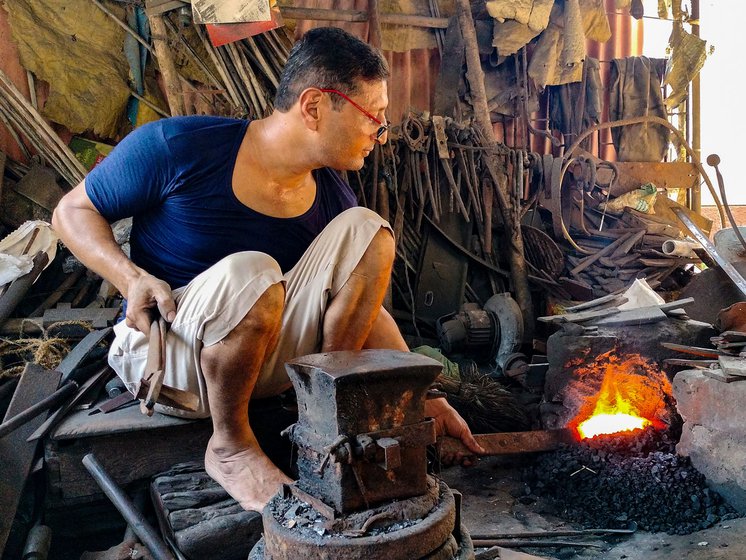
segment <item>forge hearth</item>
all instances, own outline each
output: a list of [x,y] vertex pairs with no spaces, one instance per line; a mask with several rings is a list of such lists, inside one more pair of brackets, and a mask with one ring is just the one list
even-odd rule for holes
[[[717,416],[715,399],[703,407],[692,403],[700,401],[695,395],[706,383],[689,383],[693,379],[665,368],[664,360],[676,354],[662,347],[661,342],[707,347],[714,330],[711,326],[694,321],[670,318],[660,323],[619,328],[585,328],[569,323],[548,339],[548,368],[541,414],[543,428],[568,428],[582,432],[585,420],[607,416],[610,421],[629,416],[642,421],[645,428],[582,439],[577,443],[543,455],[526,474],[527,492],[550,498],[556,506],[558,515],[590,527],[626,528],[630,521],[646,531],[685,534],[710,527],[722,520],[739,516],[730,504],[728,494],[718,492],[723,486],[713,485],[710,473],[699,464],[713,466],[719,459],[705,461],[709,447],[686,447],[699,436],[707,440],[698,424],[704,416],[711,419]],[[681,436],[681,416],[693,418],[694,424],[684,428],[684,445],[676,446]],[[686,411],[681,411],[676,401],[682,398]],[[721,452],[723,446],[711,445]]]
[[544,388],[544,398],[540,409],[542,426],[549,429],[575,427],[579,418],[588,416],[596,402],[596,397],[603,388],[609,389],[609,380],[605,380],[606,372],[614,372],[621,377],[616,385],[621,393],[639,406],[641,414],[660,428],[664,424],[669,424],[676,411],[669,381],[675,373],[662,362],[665,358],[677,356],[676,352],[662,348],[662,341],[695,346],[707,346],[714,331],[713,326],[695,321],[669,318],[665,321],[653,324],[615,328],[602,327],[587,329],[575,324],[567,324],[559,331],[550,336],[547,343],[548,368]]

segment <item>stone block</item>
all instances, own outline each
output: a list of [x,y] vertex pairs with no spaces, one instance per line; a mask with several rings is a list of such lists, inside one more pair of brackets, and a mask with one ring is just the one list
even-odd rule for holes
[[690,457],[693,466],[705,476],[711,488],[717,491],[741,514],[746,514],[746,406],[746,380],[726,383],[708,377],[698,370],[680,371],[673,380],[673,390],[678,412],[684,421],[681,438],[676,450],[679,454]]

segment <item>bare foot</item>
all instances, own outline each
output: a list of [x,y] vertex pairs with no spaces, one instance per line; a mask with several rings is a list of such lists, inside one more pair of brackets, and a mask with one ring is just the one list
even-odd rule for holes
[[221,485],[245,510],[252,510],[260,512],[266,504],[278,491],[281,484],[293,481],[279,470],[259,448],[247,448],[233,453],[229,453],[213,447],[213,438],[208,443],[205,455],[205,469],[208,475]]

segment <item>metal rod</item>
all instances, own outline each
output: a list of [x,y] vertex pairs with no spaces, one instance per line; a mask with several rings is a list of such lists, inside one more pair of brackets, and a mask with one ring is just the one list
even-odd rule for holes
[[104,13],[108,16],[120,27],[129,34],[151,53],[155,57],[155,52],[152,46],[148,43],[138,34],[125,23],[120,20],[117,16],[97,0],[92,0],[93,3]]
[[195,28],[200,39],[205,49],[221,77],[223,86],[226,92],[226,95],[232,104],[237,108],[241,106],[241,101],[229,77],[224,63],[214,47],[201,29],[201,26],[197,25]]
[[174,556],[158,534],[145,519],[142,513],[136,509],[132,501],[113,479],[98,461],[94,455],[89,453],[83,457],[82,462],[91,475],[144,545],[149,549],[155,560],[175,560]]
[[[5,91],[6,96],[0,96],[0,99],[4,98],[18,113],[21,118],[25,119],[29,127],[41,131],[42,138],[50,148],[62,161],[62,168],[58,170],[68,181],[72,185],[79,183],[86,176],[86,170],[68,147],[19,90],[5,73],[0,70],[0,83]],[[21,126],[21,130],[25,133],[26,129]]]
[[599,535],[622,534],[633,534],[636,529],[611,529],[600,528],[596,529],[590,529],[578,530],[564,529],[543,531],[525,532],[472,534],[470,536],[472,540],[491,540],[521,538],[540,538],[564,536]]
[[65,400],[76,392],[78,388],[78,384],[74,382],[69,382],[46,398],[33,405],[24,411],[14,416],[0,425],[0,438],[2,438],[35,418],[40,414],[52,408]]
[[740,242],[743,248],[746,249],[746,243],[740,231],[739,226],[735,219],[727,199],[723,178],[718,166],[720,162],[720,157],[716,154],[711,154],[706,158],[707,163],[715,169],[716,173],[716,177],[722,199],[722,203],[731,225],[734,233]]
[[171,116],[169,113],[160,108],[150,101],[143,96],[139,94],[134,90],[130,89],[129,91],[132,96],[147,106],[152,110],[161,116],[167,118]]
[[553,547],[581,547],[602,548],[601,545],[594,543],[566,541],[531,541],[533,540],[520,541],[508,539],[488,539],[484,540],[472,540],[474,548],[481,547],[492,547],[496,546],[504,548]]

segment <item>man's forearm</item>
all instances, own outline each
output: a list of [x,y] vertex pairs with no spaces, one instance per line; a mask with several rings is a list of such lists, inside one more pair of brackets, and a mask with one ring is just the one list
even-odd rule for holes
[[74,205],[74,200],[63,199],[54,212],[52,223],[55,230],[65,245],[86,267],[111,282],[126,298],[127,288],[133,278],[142,274],[142,270],[130,261],[115,241],[111,228],[106,220],[94,210],[84,208]]

